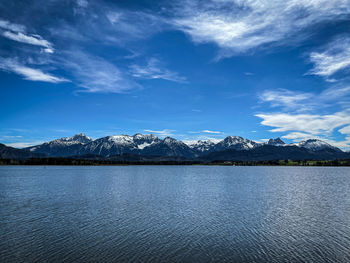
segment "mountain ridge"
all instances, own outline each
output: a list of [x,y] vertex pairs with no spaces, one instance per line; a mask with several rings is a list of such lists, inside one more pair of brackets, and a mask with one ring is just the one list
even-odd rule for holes
[[101,158],[109,158],[113,156],[120,156],[126,154],[132,156],[151,156],[171,158],[182,158],[190,160],[258,160],[283,159],[326,159],[347,158],[350,154],[345,152],[338,148],[318,139],[310,139],[297,143],[287,144],[279,138],[271,139],[266,142],[261,143],[238,136],[228,136],[221,140],[200,140],[188,142],[169,137],[162,139],[152,134],[143,134],[137,133],[133,135],[114,135],[93,139],[82,133],[69,137],[65,137],[22,149],[18,149],[18,154],[24,156],[37,156],[58,157],[101,156]]
[[271,149],[265,146],[286,147],[294,147],[303,148],[310,152],[327,151],[334,156],[334,152],[343,153],[340,149],[318,139],[310,139],[297,143],[287,144],[279,138],[271,139],[267,142],[261,143],[238,136],[228,136],[221,140],[200,140],[188,143],[169,137],[162,139],[152,134],[143,134],[137,133],[133,135],[114,135],[93,139],[81,133],[70,137],[65,137],[58,139],[39,145],[26,148],[26,150],[36,153],[41,153],[53,157],[63,157],[84,155],[93,154],[108,157],[127,153],[131,154],[149,156],[167,156],[191,158],[198,158],[214,152],[233,151],[253,151],[258,148],[262,147],[266,150]]

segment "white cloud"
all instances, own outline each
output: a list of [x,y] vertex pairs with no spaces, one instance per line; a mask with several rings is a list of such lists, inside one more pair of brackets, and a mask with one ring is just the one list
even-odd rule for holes
[[286,135],[282,136],[282,138],[289,139],[294,140],[292,141],[297,141],[311,139],[315,139],[315,135],[307,133],[301,132],[292,132]]
[[33,35],[30,35],[25,32],[26,30],[25,26],[16,24],[13,24],[8,21],[0,20],[0,28],[6,29],[6,30],[2,32],[2,36],[12,40],[15,41],[32,45],[44,47],[44,52],[51,53],[54,51],[53,46],[50,42],[42,38],[41,36],[32,34]]
[[[317,94],[315,93],[305,93],[281,89],[264,91],[259,97],[262,101],[271,103],[271,107],[279,107],[279,111],[270,113],[261,113],[254,115],[262,119],[261,124],[265,126],[274,127],[269,131],[285,133],[282,137],[296,142],[302,140],[316,138],[324,140],[333,145],[345,149],[350,147],[350,105],[349,100],[350,90],[350,86],[335,85]],[[345,136],[345,140],[336,141],[333,138],[337,132]],[[331,112],[326,114],[322,112]]]
[[271,103],[270,104],[271,107],[279,107],[285,111],[305,112],[318,109],[323,109],[329,106],[339,105],[342,106],[349,106],[350,86],[336,85],[324,90],[319,94],[308,92],[301,92],[288,90],[284,89],[268,90],[263,91],[262,93],[258,95],[259,99],[263,102]]
[[3,135],[5,136],[0,136],[1,141],[2,140],[13,139],[21,138],[24,136],[18,136],[20,135],[16,136],[8,135]]
[[5,143],[5,145],[16,148],[24,148],[32,146],[39,145],[45,142],[46,141],[34,141],[32,142],[21,142],[9,143]]
[[77,0],[77,5],[80,7],[86,8],[88,5],[89,4],[87,0]]
[[346,126],[339,130],[340,133],[345,134],[350,136],[350,125],[348,126]]
[[[264,120],[260,124],[271,127],[275,127],[270,132],[287,132],[289,133],[281,137],[295,141],[306,140],[306,139],[317,138],[322,139],[334,145],[344,149],[350,147],[350,110],[344,110],[336,113],[324,115],[312,114],[296,114],[280,113],[258,114],[254,115]],[[346,135],[346,140],[342,141],[336,141],[329,138],[335,130]],[[346,127],[339,129],[342,126],[347,125]]]
[[148,79],[162,79],[181,83],[186,82],[186,78],[181,76],[177,73],[169,70],[163,67],[158,59],[152,58],[148,60],[147,65],[143,66],[140,66],[135,64],[130,66],[131,72],[131,73],[134,77]]
[[[319,97],[321,99],[319,100],[326,101],[333,100],[337,103],[340,103],[342,100],[343,99],[347,100],[347,96],[350,95],[350,85],[348,86],[335,86],[327,89],[322,92]],[[314,98],[318,96],[313,96],[313,99],[316,99]]]
[[144,132],[147,132],[156,134],[163,137],[168,136],[172,136],[174,131],[176,130],[165,129],[161,130],[154,130],[148,129],[144,129]]
[[26,30],[25,26],[17,24],[11,23],[9,21],[1,20],[0,18],[0,28],[17,32],[24,32]]
[[[164,28],[165,24],[164,20],[159,16],[144,12],[140,11],[118,10],[114,10],[112,11],[108,11],[105,15],[111,27],[111,30],[117,32],[119,38],[121,37],[124,39],[132,38],[135,39],[141,38],[145,38],[155,33],[160,31]],[[118,39],[115,40],[118,42]],[[108,25],[105,26],[108,27]]]
[[204,133],[217,134],[221,134],[224,132],[219,131],[205,130],[200,131]]
[[11,72],[15,73],[24,77],[25,79],[33,81],[40,81],[54,83],[64,82],[68,81],[68,80],[46,73],[45,73],[38,69],[34,69],[23,65],[14,59],[8,59],[0,58],[0,70]]
[[76,0],[76,6],[73,7],[73,11],[75,15],[79,15],[80,14],[84,15],[85,13],[86,8],[88,8],[89,2],[86,0]]
[[295,131],[306,132],[310,134],[316,135],[323,134],[331,134],[335,129],[340,127],[344,125],[350,124],[350,111],[343,111],[332,114],[323,115],[313,114],[299,114],[277,113],[256,114],[254,115],[264,120],[260,123],[265,126],[276,127],[270,131],[272,132],[278,132]]
[[114,93],[122,93],[126,91],[140,87],[137,83],[127,78],[127,76],[113,64],[105,60],[105,59],[87,54],[79,51],[64,52],[64,56],[59,63],[75,77],[80,87],[84,88],[84,91],[91,92]]
[[54,51],[52,48],[46,48],[42,50],[43,52],[51,54],[55,52]]
[[313,26],[318,23],[339,18],[350,13],[350,0],[335,0],[331,1],[327,0],[301,0],[297,1],[293,0],[279,0],[271,1],[249,0],[213,0],[204,2],[198,1],[184,1],[178,8],[176,13],[177,15],[171,22],[177,29],[181,30],[190,35],[193,41],[197,43],[204,43],[213,42],[230,53],[234,53],[245,52],[251,49],[267,44],[288,44],[305,33],[307,28]]
[[[302,102],[311,98],[314,97],[314,94],[308,93],[297,92],[284,89],[278,89],[276,90],[266,90],[259,96],[261,101],[271,103],[272,108],[273,107],[277,107],[281,106],[290,109],[301,108],[299,107],[303,104]],[[303,109],[306,106],[304,105]]]
[[15,41],[29,44],[39,46],[45,47],[46,49],[44,50],[48,50],[48,53],[53,53],[52,44],[46,40],[37,35],[26,35],[20,32],[14,33],[9,31],[5,31],[4,33],[3,31],[3,36]]
[[[330,43],[325,47],[324,47],[322,52],[312,52],[310,55],[310,62],[314,64],[314,67],[306,74],[311,74],[320,76],[324,77],[328,77],[338,72],[350,68],[350,37],[341,37],[343,38],[338,38]],[[330,79],[331,82],[335,80]]]

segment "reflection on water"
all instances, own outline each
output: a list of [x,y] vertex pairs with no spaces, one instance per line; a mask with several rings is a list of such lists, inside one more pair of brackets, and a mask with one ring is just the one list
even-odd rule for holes
[[286,167],[154,166],[98,167],[4,167],[0,168],[0,232],[0,262],[51,262],[55,261],[80,262],[280,262],[350,262],[350,168]]

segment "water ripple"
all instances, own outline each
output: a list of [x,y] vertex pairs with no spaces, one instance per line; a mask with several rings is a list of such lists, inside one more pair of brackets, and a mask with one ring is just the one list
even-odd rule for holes
[[290,262],[350,262],[350,168],[284,167],[237,167],[129,166],[125,167],[22,167],[0,167],[0,228],[1,232],[0,247],[0,262],[255,262],[259,263]]

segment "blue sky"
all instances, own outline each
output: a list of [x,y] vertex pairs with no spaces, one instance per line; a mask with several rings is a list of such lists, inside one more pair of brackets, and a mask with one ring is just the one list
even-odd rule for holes
[[0,2],[0,77],[1,83],[0,142],[17,147],[23,147],[82,132],[94,138],[116,134],[153,133],[161,137],[168,136],[183,140],[215,138],[219,139],[229,135],[236,135],[258,141],[280,137],[288,143],[317,137],[343,149],[350,149],[350,1],[342,0],[257,1],[227,0],[197,1],[193,0],[165,1],[128,1],[44,0],[22,1]]

